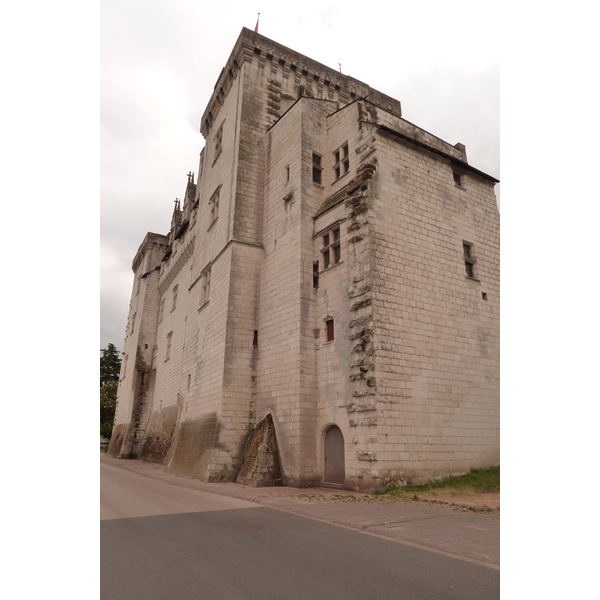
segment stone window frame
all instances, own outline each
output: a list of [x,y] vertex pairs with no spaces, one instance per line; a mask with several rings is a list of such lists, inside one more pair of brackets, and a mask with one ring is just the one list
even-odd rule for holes
[[[321,250],[321,254],[323,258],[323,269],[324,271],[335,266],[341,262],[341,226],[339,222],[337,222],[321,233],[321,237],[323,244]],[[331,236],[333,236],[333,241],[331,240]],[[335,236],[337,231],[337,239]]]
[[200,304],[199,311],[210,302],[210,292],[211,278],[212,264],[210,264],[202,271],[201,276],[201,291]]
[[456,187],[458,187],[464,190],[465,189],[464,182],[464,174],[460,171],[456,169],[452,169],[453,175],[453,179]]
[[332,342],[335,340],[335,331],[334,318],[329,316],[325,318],[325,343]]
[[167,340],[167,344],[165,356],[165,362],[166,362],[171,359],[170,358],[171,348],[172,343],[173,331],[171,331],[166,335]]
[[199,166],[199,170],[198,179],[203,176],[204,160],[204,149],[203,149],[200,154]]
[[172,301],[172,305],[171,312],[172,312],[176,309],[178,296],[178,291],[179,285],[175,285],[173,288],[172,293],[173,294]]
[[215,154],[212,165],[213,167],[222,152],[223,134],[223,129],[225,121],[224,119],[216,132],[213,138]]
[[164,317],[164,313],[166,301],[166,298],[163,298],[161,301],[159,316],[159,324],[162,323]]
[[474,243],[463,240],[462,244],[463,248],[463,258],[465,266],[466,277],[473,280],[478,281],[476,277],[476,265],[477,261],[476,256],[474,252]]
[[322,170],[323,172],[322,159],[323,157],[317,153],[313,152],[312,155],[312,181],[318,185],[322,185]]
[[341,145],[338,149],[334,151],[334,164],[333,168],[334,172],[334,183],[336,182],[350,171],[349,158],[349,145],[347,140],[345,143]]
[[220,184],[213,193],[209,201],[209,205],[211,214],[211,221],[208,229],[210,229],[215,222],[218,218],[219,207],[220,201],[220,190],[223,184]]

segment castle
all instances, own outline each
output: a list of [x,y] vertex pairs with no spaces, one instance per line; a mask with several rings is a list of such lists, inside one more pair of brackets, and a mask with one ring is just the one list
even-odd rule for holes
[[418,482],[499,462],[499,217],[494,190],[496,179],[468,165],[464,144],[449,144],[403,119],[400,102],[245,28],[218,79],[200,125],[205,142],[196,176],[189,172],[183,202],[176,202],[169,234],[147,233],[133,261],[134,281],[128,319],[110,455],[158,461],[174,472],[211,481],[227,479],[257,485],[307,486],[323,483],[370,491],[391,480]]

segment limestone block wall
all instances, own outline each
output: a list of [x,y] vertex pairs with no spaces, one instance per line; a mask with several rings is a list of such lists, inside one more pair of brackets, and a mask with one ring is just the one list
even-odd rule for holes
[[326,115],[333,110],[331,103],[304,98],[290,109],[270,131],[267,139],[265,195],[263,218],[263,256],[261,261],[258,309],[258,342],[256,366],[256,392],[255,411],[257,421],[272,413],[279,444],[283,479],[286,484],[305,485],[317,480],[315,430],[317,382],[316,374],[313,273],[313,216],[322,202],[324,186],[312,182],[312,152],[326,153]]
[[159,285],[161,296],[161,305],[157,322],[157,333],[154,351],[153,368],[156,375],[153,408],[142,453],[143,458],[156,460],[163,462],[172,443],[175,423],[181,412],[182,364],[187,332],[187,318],[190,307],[190,296],[187,290],[189,286],[191,255],[194,243],[190,240],[187,246],[188,250],[176,253],[174,257],[176,264],[171,265]]
[[[302,112],[301,134],[302,146],[301,196],[300,245],[300,277],[299,365],[300,372],[299,407],[301,419],[298,432],[300,461],[299,468],[299,483],[312,483],[319,480],[322,476],[319,470],[319,438],[317,434],[319,398],[319,358],[317,352],[318,345],[317,332],[322,335],[324,325],[322,311],[318,309],[317,300],[319,288],[315,289],[313,285],[314,267],[315,260],[319,260],[319,272],[324,268],[322,259],[315,259],[315,229],[314,218],[326,198],[330,182],[326,168],[332,151],[331,144],[328,133],[327,118],[338,106],[333,102],[307,98],[302,100],[299,107]],[[321,185],[313,182],[313,155],[316,151],[322,158]]]
[[[149,234],[134,261],[134,281],[111,453],[123,456],[139,446],[142,458],[164,463],[175,472],[211,480],[235,477],[241,465],[241,452],[250,431],[270,413],[281,461],[281,480],[287,485],[309,485],[324,478],[324,433],[335,423],[344,437],[346,486],[376,488],[383,477],[396,476],[415,480],[499,462],[499,220],[491,178],[468,166],[464,145],[447,143],[401,118],[400,102],[244,28],[216,84],[200,125],[207,144],[201,154],[197,185],[189,178],[183,211],[176,208],[169,237]],[[324,233],[340,228],[340,262],[325,269],[323,261]],[[337,177],[335,152],[348,146],[349,168]],[[321,183],[313,182],[313,152],[321,157]],[[466,276],[463,244],[467,244],[475,275]],[[334,319],[334,341],[326,340],[326,321]],[[314,263],[319,262],[319,287],[313,287]]]
[[[231,252],[230,244],[233,227],[237,141],[239,133],[238,102],[239,80],[237,76],[232,77],[226,91],[221,95],[219,107],[210,126],[204,129],[206,145],[202,153],[195,199],[188,232],[180,240],[173,243],[173,255],[163,265],[161,272],[162,281],[170,280],[162,298],[169,304],[173,286],[178,285],[182,300],[181,308],[168,315],[158,326],[161,343],[157,349],[159,356],[166,351],[167,337],[170,332],[174,355],[165,363],[164,358],[157,361],[157,385],[152,422],[152,436],[148,438],[147,449],[154,459],[165,462],[173,471],[205,478],[216,468],[210,464],[215,447],[223,447],[228,457],[231,450],[220,441],[219,433],[222,429],[223,378],[230,280]],[[207,271],[210,272],[208,302],[205,297]],[[178,264],[178,253],[185,258],[185,264]],[[168,275],[174,268],[178,272],[175,277]],[[220,460],[221,467],[228,460]]]
[[253,404],[255,381],[255,361],[256,357],[255,332],[260,333],[257,329],[257,299],[260,261],[262,250],[259,246],[234,242],[230,247],[228,254],[230,276],[227,300],[226,328],[224,353],[222,402],[220,418],[219,443],[214,452],[210,467],[213,478],[232,478],[236,476],[245,437],[253,422]]
[[[237,168],[236,163],[238,151],[240,119],[238,115],[240,83],[241,75],[237,72],[236,78],[232,80],[228,94],[223,99],[211,128],[203,128],[206,142],[202,155],[197,186],[198,215],[194,231],[198,241],[195,251],[191,276],[192,283],[198,279],[206,268],[222,252],[233,236],[233,226],[237,185]],[[216,218],[213,206],[216,191],[218,194],[218,210]],[[217,134],[221,128],[222,137],[217,138]]]
[[[374,328],[377,362],[377,401],[385,425],[380,429],[383,442],[377,452],[377,465],[380,476],[404,476],[418,480],[499,462],[499,219],[492,181],[466,169],[461,169],[461,186],[455,183],[453,171],[465,166],[464,151],[454,152],[451,146],[436,142],[436,149],[448,152],[446,157],[375,127],[378,164],[374,181],[375,219],[371,227],[374,250],[372,265]],[[476,259],[474,279],[466,275],[462,242],[468,242]],[[387,121],[391,129],[402,130],[402,120],[375,110],[370,121]]]
[[181,410],[177,428],[174,435],[174,446],[167,459],[170,470],[184,474],[198,476],[205,479],[209,477],[209,465],[214,448],[218,442],[223,396],[223,375],[225,356],[225,335],[227,323],[227,312],[228,290],[230,283],[230,246],[212,262],[209,300],[204,303],[202,281],[197,282],[190,290],[190,305],[185,349],[182,358],[182,370]]
[[140,425],[142,430],[146,419],[148,407],[152,404],[153,381],[150,368],[156,331],[155,325],[159,307],[158,276],[156,269],[166,248],[167,241],[165,236],[149,233],[140,247],[133,262],[134,278],[130,308],[124,343],[124,354],[117,397],[114,430],[108,453],[117,456],[130,453],[134,442],[141,436]]
[[[349,332],[349,323],[351,319],[347,294],[347,285],[349,269],[349,250],[345,224],[346,210],[343,203],[314,221],[315,235],[313,241],[314,260],[320,263],[319,287],[315,292],[315,338],[318,391],[317,419],[315,435],[317,466],[320,479],[324,476],[324,445],[325,433],[329,426],[336,425],[340,428],[344,437],[346,461],[346,475],[349,471],[351,459],[350,442],[352,437],[347,412],[344,407],[351,397],[350,367],[351,347]],[[341,239],[341,261],[336,265],[324,270],[322,252],[323,242],[322,237],[324,232],[335,223],[340,227]],[[334,320],[334,341],[327,341],[327,331],[326,322],[329,318]]]
[[260,271],[257,332],[255,421],[259,421],[271,412],[278,439],[282,465],[282,478],[285,484],[297,481],[299,472],[298,429],[300,418],[298,402],[299,375],[298,360],[299,356],[300,288],[300,240],[299,236],[302,196],[302,170],[306,167],[299,142],[301,134],[302,116],[300,110],[292,109],[272,128],[267,139],[266,174],[262,229],[262,256]]
[[378,450],[380,422],[376,402],[376,359],[373,342],[373,320],[371,268],[372,254],[370,227],[373,206],[371,180],[376,160],[371,132],[361,128],[359,123],[360,103],[352,103],[328,117],[328,142],[330,146],[329,165],[333,174],[333,152],[348,143],[350,166],[348,173],[333,181],[330,196],[338,204],[315,218],[315,251],[319,252],[322,242],[321,231],[336,223],[340,226],[342,263],[321,274],[318,304],[322,319],[334,316],[335,342],[319,343],[319,471],[323,473],[323,454],[324,434],[329,425],[334,424],[341,428],[345,444],[345,470],[346,484],[357,488],[370,488],[377,483],[379,473],[373,466],[374,450]]

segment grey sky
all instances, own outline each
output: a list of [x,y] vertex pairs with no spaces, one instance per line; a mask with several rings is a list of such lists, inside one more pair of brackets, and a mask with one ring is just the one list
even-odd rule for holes
[[500,179],[499,114],[500,90],[499,29],[485,2],[421,2],[417,6],[380,2],[369,7],[367,3],[302,1],[293,9],[282,10],[281,2],[222,2],[101,0],[101,18],[101,347],[113,342],[121,351],[133,278],[130,264],[146,232],[168,233],[174,198],[183,196],[187,171],[197,171],[199,154],[205,142],[198,130],[201,116],[242,27],[254,28],[260,10],[259,33],[335,69],[341,60],[342,71],[401,101],[404,118],[452,144],[465,143],[470,164]]

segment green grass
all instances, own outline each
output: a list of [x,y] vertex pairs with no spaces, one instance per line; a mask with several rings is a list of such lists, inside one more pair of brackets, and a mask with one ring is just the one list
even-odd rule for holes
[[460,476],[452,476],[440,481],[431,481],[426,484],[417,486],[393,487],[377,491],[375,495],[384,495],[413,494],[420,492],[426,492],[445,489],[464,490],[470,490],[478,492],[500,492],[500,466],[481,469],[471,469],[470,473]]

